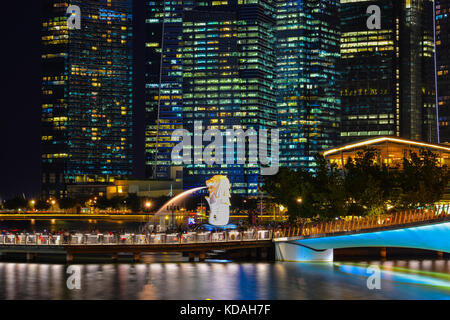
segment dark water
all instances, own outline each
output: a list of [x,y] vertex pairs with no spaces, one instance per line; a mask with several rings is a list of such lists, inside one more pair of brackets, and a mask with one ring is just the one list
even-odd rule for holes
[[[66,283],[69,276],[66,265],[52,264],[0,263],[0,299],[165,299],[198,300],[211,299],[215,300],[228,299],[393,299],[450,299],[450,262],[446,260],[367,262],[362,266],[349,263],[295,263],[285,262],[263,263],[239,263],[223,261],[207,261],[203,263],[183,262],[181,256],[148,255],[143,257],[142,263],[136,264],[123,263],[115,264],[86,264],[74,265],[80,268],[81,290],[69,290]],[[368,290],[367,285],[366,264],[379,265],[388,269],[382,271],[381,290]]]

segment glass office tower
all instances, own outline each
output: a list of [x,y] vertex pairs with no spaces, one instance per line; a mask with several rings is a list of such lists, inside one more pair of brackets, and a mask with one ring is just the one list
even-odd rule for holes
[[[340,70],[342,75],[340,85],[342,108],[342,123],[341,138],[344,143],[376,136],[398,136],[415,140],[423,140],[429,142],[437,142],[435,98],[433,20],[432,0],[410,0],[392,1],[388,0],[372,1],[341,0],[340,16],[341,20],[341,63]],[[370,30],[367,26],[367,21],[370,15],[366,12],[369,5],[378,5],[381,10],[381,29]]]
[[42,182],[43,197],[64,197],[67,193],[67,184],[107,184],[119,177],[132,175],[132,27],[131,0],[94,0],[72,1],[70,4],[79,6],[81,10],[81,29],[69,30],[67,22],[67,2],[58,0],[44,0],[42,11],[42,68],[43,72],[42,85]]
[[[171,152],[176,142],[171,142],[171,136],[174,130],[183,128],[193,133],[195,121],[203,121],[203,131],[210,129],[218,129],[224,131],[228,129],[249,129],[272,128],[276,126],[276,111],[274,81],[274,43],[273,26],[275,26],[273,1],[263,0],[251,1],[232,0],[228,1],[193,1],[149,2],[147,9],[147,31],[146,100],[147,130],[146,134],[147,176],[162,179],[168,178],[175,164],[171,160]],[[242,194],[257,194],[260,182],[258,166],[244,165],[227,165],[185,164],[183,168],[184,189],[205,185],[205,180],[216,174],[223,174],[228,176],[232,182],[234,192]]]
[[450,143],[450,128],[449,124],[450,118],[450,74],[449,76],[450,61],[450,0],[435,0],[436,9],[436,38],[437,60],[437,72],[438,94],[439,123],[440,143]]
[[174,130],[183,128],[182,106],[183,102],[182,82],[183,12],[192,8],[194,0],[179,0],[170,2],[164,1],[151,1],[146,4],[146,52],[145,56],[146,98],[145,104],[146,112],[146,134],[145,141],[146,163],[146,177],[156,179],[170,179],[173,166],[171,159],[171,152],[176,143],[171,141],[171,137]]
[[339,1],[333,0],[299,0],[295,1],[277,1],[276,48],[276,81],[277,93],[278,125],[280,129],[280,161],[281,165],[295,169],[314,167],[314,155],[318,152],[337,145],[339,140],[340,107],[337,66],[339,58],[339,19],[338,15]]
[[[261,129],[270,129],[276,127],[276,110],[274,86],[274,42],[273,27],[275,23],[274,16],[274,8],[272,1],[260,0],[256,1],[199,1],[193,10],[185,12],[183,24],[183,127],[193,134],[195,121],[202,121],[202,132],[208,129],[217,129],[224,133],[228,129],[244,130],[253,129],[257,132]],[[235,153],[235,164],[184,164],[183,184],[185,189],[204,185],[206,180],[216,174],[227,175],[232,182],[233,192],[243,195],[258,195],[261,181],[259,165],[248,164],[249,150],[247,146],[245,164],[238,164]],[[203,149],[211,142],[203,142]],[[226,140],[223,135],[224,146]]]

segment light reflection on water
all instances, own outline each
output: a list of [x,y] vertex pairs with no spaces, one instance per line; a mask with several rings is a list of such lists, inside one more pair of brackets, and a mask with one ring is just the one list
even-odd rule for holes
[[98,231],[103,232],[114,231],[139,232],[146,224],[149,218],[144,218],[140,221],[113,219],[47,219],[43,218],[41,219],[34,219],[12,220],[8,219],[4,220],[0,220],[0,230],[12,230],[16,229],[20,231],[35,232],[43,232],[44,230],[54,232],[61,230],[92,232],[93,231]]
[[[175,255],[144,255],[141,264],[122,263],[118,264],[79,264],[81,271],[81,290],[69,290],[66,285],[67,275],[67,265],[51,264],[0,263],[0,299],[179,299],[183,300],[211,299],[215,300],[226,299],[413,299],[450,299],[450,292],[448,288],[429,285],[435,280],[449,286],[450,266],[449,260],[433,260],[366,261],[358,272],[351,272],[353,263],[315,263],[271,262],[242,263],[219,261],[200,263],[185,262],[185,258]],[[369,264],[377,264],[383,268],[382,275],[381,290],[369,290],[366,285],[367,275],[360,272]],[[411,272],[416,282],[406,282],[401,279],[409,279]],[[409,272],[398,271],[394,268],[406,268]],[[427,274],[417,274],[416,270]],[[390,273],[395,271],[395,277]]]

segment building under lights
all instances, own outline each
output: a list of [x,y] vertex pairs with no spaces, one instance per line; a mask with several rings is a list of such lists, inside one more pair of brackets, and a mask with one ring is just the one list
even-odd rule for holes
[[115,179],[130,176],[132,172],[132,50],[131,44],[132,30],[131,0],[93,0],[71,1],[71,5],[78,5],[81,10],[81,30],[68,30],[66,12],[68,5],[66,1],[58,0],[44,0],[42,10],[42,167],[42,190],[45,197],[63,197],[67,195],[67,186],[76,184],[91,185],[112,183]]
[[450,118],[450,74],[449,76],[450,65],[450,0],[436,0],[436,38],[437,60],[437,71],[438,93],[438,104],[440,143],[450,143],[450,128],[449,124]]
[[280,162],[282,166],[286,166],[294,169],[314,167],[314,155],[318,152],[339,144],[340,104],[339,98],[337,65],[339,60],[339,18],[338,14],[339,0],[317,0],[295,1],[277,1],[276,48],[276,74],[278,125],[280,132]]
[[[270,129],[276,127],[276,111],[274,85],[274,43],[273,26],[275,26],[273,1],[266,0],[250,1],[228,0],[230,1],[192,1],[150,2],[147,8],[147,63],[146,67],[147,87],[146,111],[147,117],[146,145],[147,161],[147,176],[165,180],[173,167],[171,156],[172,149],[177,142],[171,142],[171,135],[174,130],[182,128],[194,133],[194,121],[202,121],[204,131],[208,129],[256,129],[265,128]],[[204,185],[206,180],[216,174],[228,175],[232,183],[233,192],[243,194],[257,194],[260,183],[259,174],[260,168],[246,165],[227,165],[185,164],[183,168],[183,182],[185,190]]]
[[[251,3],[247,1],[215,1],[199,2],[194,10],[185,12],[183,27],[183,118],[184,129],[194,133],[194,121],[202,121],[203,131],[209,129],[217,129],[223,132],[228,129],[269,129],[276,126],[276,113],[274,83],[274,39],[272,29],[275,24],[272,1],[260,0]],[[229,177],[233,187],[233,192],[243,195],[258,195],[260,182],[260,167],[246,164],[240,165],[235,162],[231,165],[220,165],[192,164],[184,165],[183,183],[185,189],[203,186],[206,180],[214,175],[221,174]],[[210,142],[202,142],[204,147]]]
[[376,152],[376,159],[380,164],[382,163],[391,167],[400,168],[403,166],[403,158],[410,159],[411,152],[419,154],[421,150],[428,150],[438,155],[441,165],[450,165],[450,147],[439,144],[433,144],[395,137],[376,137],[360,141],[350,143],[334,148],[326,150],[321,153],[329,163],[336,164],[340,169],[347,163],[348,159],[357,157],[359,153],[370,148]]
[[145,6],[146,12],[145,74],[146,82],[145,94],[146,122],[145,150],[146,154],[146,177],[156,179],[169,179],[173,166],[171,158],[171,152],[176,143],[170,140],[174,130],[183,128],[182,106],[183,102],[182,58],[183,42],[183,12],[192,9],[194,0],[179,0],[168,3],[164,1],[148,1]]
[[[343,143],[378,136],[394,136],[429,142],[437,142],[435,89],[433,22],[433,2],[429,0],[401,0],[397,1],[385,0],[372,1],[360,0],[341,0],[340,14],[341,22],[341,65],[340,69],[341,77],[340,88],[342,113],[341,136]],[[367,20],[369,16],[366,12],[369,5],[378,5],[381,9],[381,29],[369,30],[367,26]]]

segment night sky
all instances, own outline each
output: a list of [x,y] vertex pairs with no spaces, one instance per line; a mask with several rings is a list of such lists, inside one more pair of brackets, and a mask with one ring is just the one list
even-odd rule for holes
[[[40,100],[41,80],[40,38],[41,34],[41,6],[40,1],[3,1],[2,6],[1,31],[2,35],[1,44],[2,77],[1,94],[0,138],[0,199],[7,199],[17,195],[25,194],[29,198],[38,196],[40,189],[40,145],[41,137],[40,126],[41,104]],[[144,114],[144,74],[143,69],[145,17],[143,7],[145,1],[134,1],[134,59],[133,63],[134,71],[134,138],[135,152],[134,175],[138,178],[143,178],[144,170],[144,128],[143,124]]]

